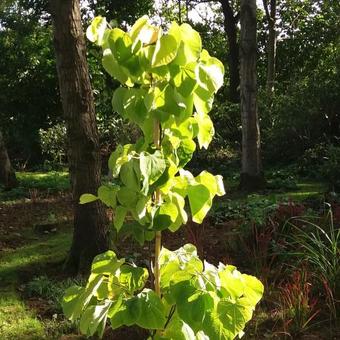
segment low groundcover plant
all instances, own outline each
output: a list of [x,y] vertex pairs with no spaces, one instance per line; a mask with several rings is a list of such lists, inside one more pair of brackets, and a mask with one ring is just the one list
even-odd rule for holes
[[[111,328],[135,325],[150,330],[150,339],[232,339],[243,334],[244,329],[263,293],[263,285],[255,277],[242,274],[233,266],[220,263],[217,267],[199,259],[196,248],[189,243],[173,252],[161,246],[161,231],[168,229],[174,233],[189,220],[185,202],[189,203],[191,220],[201,224],[211,206],[214,195],[224,195],[223,179],[204,170],[196,177],[183,168],[191,159],[196,147],[196,139],[200,148],[207,148],[214,134],[213,124],[208,114],[212,107],[214,95],[223,84],[224,70],[222,63],[203,49],[200,36],[190,25],[172,23],[167,33],[150,24],[147,17],[139,18],[129,32],[109,27],[105,18],[95,17],[87,31],[87,38],[102,48],[104,69],[122,85],[113,92],[112,108],[124,118],[139,126],[143,135],[135,144],[119,145],[108,160],[113,179],[110,183],[100,186],[97,195],[83,194],[80,200],[81,205],[98,199],[114,210],[114,226],[118,233],[129,232],[141,243],[155,240],[155,261],[152,272],[119,259],[113,251],[108,251],[95,257],[86,287],[73,286],[67,290],[63,299],[64,314],[70,319],[79,322],[80,331],[89,337],[96,333],[101,337],[108,321]],[[151,273],[155,290],[145,287]]]

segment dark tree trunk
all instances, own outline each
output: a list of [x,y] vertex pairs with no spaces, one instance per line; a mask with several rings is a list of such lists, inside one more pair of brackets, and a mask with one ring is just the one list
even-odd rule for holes
[[7,151],[3,137],[1,130],[0,132],[0,184],[2,184],[6,190],[8,190],[14,188],[17,184],[17,182],[15,172],[12,167],[11,164]]
[[276,0],[270,0],[270,9],[268,4],[268,0],[263,0],[263,3],[265,11],[268,24],[268,31],[267,54],[267,78],[266,87],[268,95],[272,95],[274,91],[275,81],[276,57],[276,43],[277,39],[276,34]]
[[96,123],[93,96],[88,71],[85,42],[80,13],[79,0],[50,0],[54,34],[54,43],[57,62],[57,67],[62,104],[67,126],[67,130],[69,149],[69,163],[74,206],[74,228],[73,239],[68,260],[66,264],[66,269],[74,273],[87,270],[94,256],[108,249],[109,245],[108,236],[108,230],[103,205],[97,202],[83,205],[78,204],[80,195],[84,193],[91,193],[96,194],[100,181],[101,166],[100,157],[98,135]]
[[260,147],[260,134],[257,107],[257,79],[256,70],[257,48],[257,41],[256,4],[256,0],[241,0],[241,10],[240,14],[241,22],[240,53],[240,70],[241,110],[242,132],[242,161],[241,180],[240,185],[241,189],[249,191],[257,190],[263,188],[265,183],[262,169]]
[[235,103],[239,103],[240,99],[239,88],[240,83],[239,64],[239,46],[237,38],[237,33],[238,15],[233,13],[234,12],[230,5],[229,0],[220,0],[221,5],[224,16],[224,29],[227,36],[229,47],[228,63],[229,69],[229,78],[230,76],[229,85],[229,91],[228,98],[231,102]]

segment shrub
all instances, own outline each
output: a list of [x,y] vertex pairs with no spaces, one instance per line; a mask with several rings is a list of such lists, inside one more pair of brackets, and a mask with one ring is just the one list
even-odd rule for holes
[[301,173],[305,175],[323,180],[327,182],[331,191],[335,191],[340,190],[340,146],[329,144],[322,143],[306,151],[300,162],[301,166]]
[[60,165],[65,164],[67,155],[66,126],[62,123],[58,123],[47,129],[40,129],[39,131],[40,139],[40,143],[42,151],[48,158],[49,162],[45,164],[50,164],[51,170],[56,166]]
[[289,169],[287,170],[277,170],[270,173],[267,177],[268,181],[267,188],[277,190],[277,189],[286,190],[296,190],[298,187],[296,181],[296,177],[294,173]]

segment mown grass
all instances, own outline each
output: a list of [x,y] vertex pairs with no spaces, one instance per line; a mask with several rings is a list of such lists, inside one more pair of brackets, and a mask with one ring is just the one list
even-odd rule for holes
[[49,171],[51,172],[17,172],[16,174],[18,181],[18,186],[9,191],[4,191],[0,186],[0,201],[13,201],[24,198],[32,198],[35,191],[43,192],[46,194],[51,194],[68,191],[70,188],[69,178],[69,174],[66,172]]
[[42,321],[38,319],[36,313],[27,307],[21,297],[18,290],[20,283],[21,275],[35,276],[33,274],[43,272],[44,268],[51,267],[59,263],[65,257],[70,245],[71,237],[70,232],[60,232],[59,234],[44,236],[39,240],[35,241],[13,250],[4,250],[0,259],[0,332],[2,340],[13,340],[11,339],[29,340],[51,338],[46,335],[46,324]]
[[6,340],[18,339],[23,340],[43,339],[45,336],[44,326],[42,322],[38,320],[34,313],[28,309],[18,295],[14,287],[11,286],[6,289],[0,287],[0,329],[1,339]]
[[4,251],[0,260],[0,278],[1,276],[0,284],[4,282],[14,282],[18,280],[20,275],[23,271],[31,269],[37,272],[48,263],[58,263],[64,258],[70,245],[70,234],[64,232],[54,235],[56,236],[42,236],[40,240],[24,245],[19,248]]
[[16,175],[21,187],[31,189],[33,188],[43,190],[60,191],[69,189],[70,185],[69,184],[69,176],[68,172],[49,171],[51,172],[17,172]]

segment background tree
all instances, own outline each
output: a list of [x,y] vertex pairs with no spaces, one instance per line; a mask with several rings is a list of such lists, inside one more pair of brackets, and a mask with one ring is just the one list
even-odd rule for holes
[[86,51],[83,30],[81,23],[80,9],[78,0],[66,1],[52,0],[51,5],[54,33],[54,40],[60,89],[63,108],[67,125],[67,131],[70,150],[69,155],[70,170],[74,207],[74,234],[67,267],[74,272],[88,268],[94,256],[108,249],[108,230],[103,206],[96,201],[85,207],[78,204],[80,195],[86,192],[96,193],[99,185],[101,168],[97,127],[95,119],[95,111],[86,58]]
[[25,0],[16,0],[11,2],[0,11],[0,48],[1,52],[0,65],[0,112],[1,124],[6,135],[7,146],[11,159],[16,163],[34,165],[41,163],[42,159],[39,134],[39,129],[46,129],[61,120],[61,108],[57,83],[58,85],[51,35],[51,29],[49,25],[43,3],[39,1]]
[[233,103],[238,103],[240,100],[240,95],[239,91],[240,79],[239,66],[240,62],[239,55],[238,30],[239,15],[236,11],[232,6],[229,0],[219,0],[222,10],[224,18],[223,23],[224,28],[226,35],[228,39],[228,56],[229,78],[229,90],[228,99]]
[[16,186],[17,182],[15,173],[11,165],[10,159],[9,158],[2,133],[0,130],[0,184],[4,185],[5,189],[10,189]]
[[[328,1],[303,2],[295,0],[278,1],[276,30],[279,38],[277,42],[275,98],[272,102],[268,103],[265,92],[259,98],[261,102],[261,127],[264,158],[267,164],[284,164],[301,161],[305,152],[316,147],[321,143],[338,145],[340,134],[340,116],[339,112],[340,100],[339,43],[337,15],[340,9],[338,2]],[[261,67],[259,74],[263,81],[258,85],[265,88],[266,77],[265,75],[267,62],[265,55],[260,58]],[[259,47],[260,51],[264,51],[266,43],[264,39]]]
[[266,84],[267,92],[269,95],[273,93],[274,89],[275,75],[276,53],[276,42],[277,38],[276,33],[276,14],[277,0],[271,0],[268,4],[268,0],[263,0],[263,4],[267,21],[268,27],[267,55],[267,80]]
[[241,7],[240,15],[241,25],[240,50],[241,63],[240,64],[241,112],[242,128],[242,161],[241,180],[240,185],[241,189],[250,190],[255,190],[264,187],[264,178],[262,169],[259,125],[257,107],[257,77],[256,70],[257,48],[257,41],[256,37],[257,33],[256,12],[256,0],[241,0]]
[[108,0],[103,0],[99,2],[93,0],[89,0],[89,7],[92,12],[96,15],[106,16],[108,20],[112,20],[117,26],[121,26],[132,25],[140,16],[147,15],[152,15],[154,11],[154,0],[114,0],[116,1]]
[[[261,115],[261,136],[264,162],[269,166],[299,160],[307,150],[321,143],[338,143],[340,133],[339,100],[339,52],[337,15],[340,3],[329,0],[312,2],[293,0],[276,0],[276,25],[277,47],[275,71],[275,98],[269,99],[266,91],[268,67],[268,45],[269,27],[264,8],[258,8],[258,62],[257,66],[259,111]],[[51,22],[46,10],[46,0],[7,0],[0,4],[0,117],[9,157],[16,168],[36,168],[53,159],[41,151],[49,147],[40,136],[39,131],[48,131],[63,123],[51,33]],[[102,72],[98,66],[100,57],[94,46],[88,50],[88,60],[95,101],[102,154],[106,154],[119,142],[127,143],[136,130],[109,110],[112,94],[108,89],[118,87],[110,77],[102,77]],[[190,0],[181,2],[182,20],[186,18],[187,7],[189,22],[202,34],[204,47],[227,65],[231,53],[226,32],[221,0]],[[241,121],[239,104],[230,102],[230,90],[229,85],[217,95],[212,114],[216,129],[216,136],[211,149],[218,154],[220,149],[229,149],[234,158],[239,160],[241,147]],[[157,2],[162,4],[154,15],[154,1],[101,1],[95,14],[106,15],[124,26],[129,25],[140,15],[149,13],[157,22],[161,16],[165,25],[171,20],[178,20],[178,0]],[[93,0],[81,10],[85,22],[95,8]],[[239,19],[239,1],[228,0],[235,19]],[[231,83],[230,67],[226,67],[225,84]],[[271,1],[267,0],[269,15],[271,11]],[[239,27],[235,28],[239,43]]]

